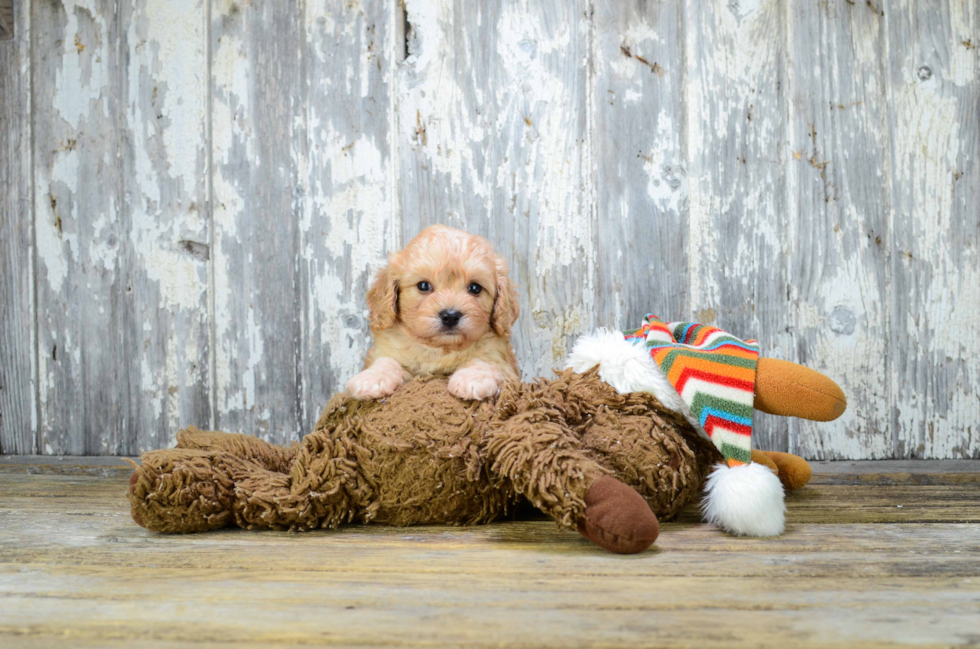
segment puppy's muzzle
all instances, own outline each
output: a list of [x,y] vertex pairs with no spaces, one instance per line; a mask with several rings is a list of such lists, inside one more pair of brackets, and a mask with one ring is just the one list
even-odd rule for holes
[[439,317],[443,327],[450,330],[455,328],[463,317],[463,313],[461,311],[454,309],[445,309],[439,312]]

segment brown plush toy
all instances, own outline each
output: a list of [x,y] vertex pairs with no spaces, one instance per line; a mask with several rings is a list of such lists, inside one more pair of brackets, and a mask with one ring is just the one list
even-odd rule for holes
[[[593,369],[578,374],[568,369],[551,380],[505,384],[497,397],[482,401],[463,401],[448,394],[445,378],[414,379],[384,401],[361,401],[339,394],[328,404],[311,434],[287,449],[249,436],[187,429],[178,435],[176,448],[147,452],[129,481],[132,515],[137,524],[157,532],[198,532],[234,525],[248,529],[311,530],[355,522],[399,525],[485,523],[503,515],[522,497],[565,527],[575,528],[602,548],[625,554],[649,548],[658,535],[658,517],[672,517],[698,496],[721,453],[680,414],[668,408],[650,392],[618,392]],[[834,383],[822,375],[790,363],[759,364],[756,403],[762,410],[829,420],[843,412],[844,396]],[[787,454],[769,454],[787,489],[805,484],[810,469],[803,459]]]

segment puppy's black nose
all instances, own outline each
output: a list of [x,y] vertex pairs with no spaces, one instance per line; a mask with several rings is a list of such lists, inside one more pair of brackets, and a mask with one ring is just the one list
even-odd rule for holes
[[457,325],[463,316],[463,313],[455,309],[447,309],[440,311],[439,316],[442,323],[446,328],[451,329]]

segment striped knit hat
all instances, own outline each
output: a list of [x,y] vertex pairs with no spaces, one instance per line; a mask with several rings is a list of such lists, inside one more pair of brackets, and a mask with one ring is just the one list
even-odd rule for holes
[[730,467],[751,463],[751,441],[756,363],[759,355],[758,343],[753,340],[742,340],[716,327],[688,322],[665,323],[652,314],[647,314],[639,330],[624,332],[625,339],[644,343],[652,357],[681,398],[685,406],[684,413],[696,430],[711,440],[725,458]]
[[580,337],[576,342],[565,366],[577,372],[584,372],[598,365],[599,377],[621,393],[645,391],[654,394],[665,408],[683,414],[699,434],[711,441],[725,458],[725,464],[717,464],[706,480],[702,511],[704,519],[735,535],[772,536],[782,533],[785,522],[784,492],[779,479],[764,465],[751,462],[755,377],[759,349],[756,341],[740,339],[715,327],[689,322],[665,323],[654,315],[647,315],[640,329],[623,333],[602,329]]

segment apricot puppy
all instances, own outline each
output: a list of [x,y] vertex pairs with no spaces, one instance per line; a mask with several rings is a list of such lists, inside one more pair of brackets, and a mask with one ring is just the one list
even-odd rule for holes
[[382,398],[391,394],[412,376],[438,375],[449,376],[448,390],[459,398],[480,400],[498,393],[501,381],[518,379],[516,360],[510,340],[510,330],[519,313],[518,295],[508,277],[506,265],[486,239],[444,226],[436,225],[425,229],[402,250],[392,255],[387,266],[379,272],[367,295],[374,345],[368,352],[364,369],[347,383],[347,391],[356,398],[364,400]]

